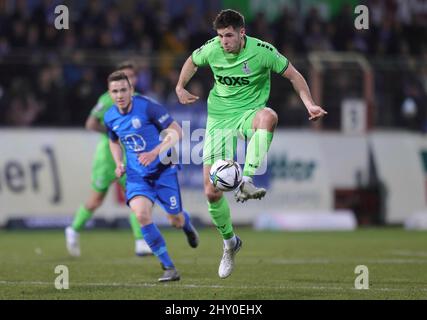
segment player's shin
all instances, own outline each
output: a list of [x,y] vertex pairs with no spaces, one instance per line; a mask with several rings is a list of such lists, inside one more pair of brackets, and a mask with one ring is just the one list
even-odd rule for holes
[[142,233],[145,240],[155,256],[159,259],[163,266],[168,269],[171,268],[175,268],[173,263],[168,253],[165,241],[159,230],[155,224],[151,223],[142,227],[141,228]]
[[243,174],[244,177],[252,177],[260,166],[266,155],[268,151],[272,141],[273,137],[273,132],[268,131],[265,129],[257,129],[250,141],[247,148],[247,152],[246,157]]
[[230,212],[230,210],[227,199],[223,196],[216,202],[208,202],[208,209],[212,220],[214,224],[220,233],[224,240],[231,239],[234,235]]
[[191,221],[189,213],[185,210],[184,209],[182,213],[184,217],[184,221],[183,230],[186,232],[192,232],[194,228],[191,223]]
[[78,232],[82,230],[84,227],[87,221],[91,219],[92,215],[92,213],[90,210],[86,209],[84,205],[81,205],[77,211],[74,218],[72,225],[73,230]]
[[184,209],[182,213],[184,222],[182,228],[187,237],[188,242],[191,247],[194,248],[198,247],[199,241],[199,236],[197,231],[193,225],[192,225],[189,213],[185,210]]
[[143,236],[141,231],[141,227],[139,222],[137,218],[135,213],[131,212],[129,216],[129,222],[134,236],[135,240],[143,239]]

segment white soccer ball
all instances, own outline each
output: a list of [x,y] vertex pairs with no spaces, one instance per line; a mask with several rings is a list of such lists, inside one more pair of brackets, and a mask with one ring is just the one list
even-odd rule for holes
[[212,166],[210,170],[210,181],[213,185],[213,186],[222,191],[231,191],[237,188],[240,184],[242,180],[242,171],[240,165],[236,162],[232,160],[224,160],[220,159],[215,162]]

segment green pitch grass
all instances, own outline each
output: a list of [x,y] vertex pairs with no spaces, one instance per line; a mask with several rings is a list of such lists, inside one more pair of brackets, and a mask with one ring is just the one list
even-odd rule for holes
[[[157,278],[163,273],[157,260],[153,257],[135,257],[133,251],[134,244],[130,231],[85,231],[81,234],[82,258],[71,258],[66,254],[63,231],[0,231],[0,299],[169,299],[173,300],[190,299],[401,299],[427,299],[427,232],[410,232],[399,229],[364,229],[353,232],[257,232],[250,229],[236,228],[243,241],[243,247],[237,255],[235,272],[227,279],[219,279],[217,275],[218,264],[222,255],[222,243],[216,231],[210,228],[200,230],[201,242],[199,248],[193,249],[188,246],[183,233],[173,229],[162,229],[172,257],[182,277],[181,281],[163,284],[157,282]],[[66,265],[69,271],[69,290],[56,290],[54,284],[57,275],[54,271],[57,265]],[[359,265],[366,265],[369,271],[369,290],[356,290],[354,285],[357,275],[354,268]]]

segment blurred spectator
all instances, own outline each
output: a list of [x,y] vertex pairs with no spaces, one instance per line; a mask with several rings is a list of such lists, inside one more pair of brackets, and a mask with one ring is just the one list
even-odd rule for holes
[[398,116],[399,121],[398,125],[410,130],[417,131],[424,130],[426,115],[427,108],[426,99],[427,97],[419,77],[417,73],[413,72],[404,76],[403,89],[403,93],[404,93],[400,108],[400,113]]
[[164,81],[159,79],[155,79],[152,85],[148,91],[143,94],[146,95],[161,104],[165,104],[165,100],[164,97],[166,94],[165,86],[165,82]]
[[249,26],[248,34],[251,36],[258,38],[271,43],[274,41],[272,33],[270,30],[270,26],[263,12],[258,12],[255,17],[251,24]]
[[[286,47],[293,51],[302,52],[305,50],[303,41],[301,41],[302,36],[298,30],[298,23],[294,11],[290,11],[286,6],[281,14],[273,25],[275,38],[274,43],[278,49]],[[288,50],[282,51],[285,55],[289,56]]]
[[310,32],[307,33],[304,37],[304,44],[308,51],[328,51],[332,49],[332,45],[325,32],[323,25],[322,25],[318,22],[311,24],[310,28]]
[[69,116],[70,109],[64,107],[65,98],[64,100],[65,93],[62,70],[59,65],[51,65],[43,68],[39,73],[36,85],[36,94],[39,100],[43,103],[45,107],[42,112],[36,123],[38,125],[43,125],[60,126],[65,124],[70,119]]
[[28,80],[21,78],[15,78],[12,82],[9,92],[10,94],[10,99],[4,99],[4,89],[1,88],[0,102],[3,101],[5,105],[1,107],[3,115],[3,124],[9,126],[29,126],[35,123],[39,115],[43,110],[44,106],[36,98],[34,92],[31,91],[31,86]]
[[[14,123],[22,125],[81,125],[82,117],[94,103],[93,97],[104,91],[107,72],[118,60],[135,54],[140,63],[138,91],[151,95],[161,102],[176,103],[174,90],[178,70],[187,56],[199,46],[216,35],[211,25],[222,2],[211,0],[202,1],[190,0],[180,1],[179,7],[175,0],[131,0],[123,2],[116,0],[67,1],[51,0],[0,0],[0,84],[5,92],[1,101],[2,122]],[[412,123],[424,117],[427,82],[427,0],[386,0],[334,1],[329,9],[327,1],[256,0],[247,5],[245,10],[252,10],[247,22],[247,34],[270,42],[293,62],[308,66],[307,55],[310,51],[355,51],[365,55],[375,69],[377,109],[385,116],[378,119],[382,124],[421,128],[420,122]],[[292,88],[285,86],[272,86],[271,104],[278,107],[284,104],[285,113],[279,125],[301,124],[303,117],[298,113],[294,99],[288,95]],[[354,4],[359,3],[369,6],[370,30],[354,30]],[[70,10],[70,30],[55,30],[53,23],[55,18],[54,7],[59,4],[66,4]],[[417,70],[417,85],[408,85],[407,80],[398,77],[403,69],[398,64],[409,59],[421,62]],[[11,94],[9,84],[24,78],[32,83],[26,96]],[[208,69],[199,71],[197,81],[205,96],[213,84]],[[28,118],[18,119],[19,111],[10,111],[12,105],[17,110],[28,110]],[[325,99],[333,87],[324,82]],[[330,83],[343,90],[332,76]],[[339,108],[339,102],[332,102],[331,108]],[[334,121],[332,114],[324,121]]]
[[73,107],[69,115],[69,121],[71,125],[81,126],[84,123],[87,116],[91,109],[95,104],[97,99],[105,90],[106,85],[102,82],[96,80],[94,70],[88,67],[82,70],[82,77],[70,91],[67,99]]
[[333,21],[334,29],[334,33],[332,36],[333,45],[335,50],[340,51],[350,50],[352,46],[351,42],[353,39],[355,31],[354,24],[353,12],[353,8],[349,5],[344,5],[341,12],[335,17]]
[[43,108],[35,98],[33,94],[30,93],[22,96],[16,96],[12,97],[9,107],[9,111],[5,117],[5,125],[11,126],[22,127],[26,127],[34,124],[38,116]]
[[151,89],[153,74],[152,76],[152,71],[149,64],[149,59],[144,57],[143,57],[139,60],[137,76],[137,81],[136,90],[141,93],[144,94],[150,91]]

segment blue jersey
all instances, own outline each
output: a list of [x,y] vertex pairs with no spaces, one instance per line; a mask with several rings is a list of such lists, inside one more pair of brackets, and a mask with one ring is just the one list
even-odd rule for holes
[[[168,127],[173,121],[173,119],[164,107],[143,96],[134,96],[132,99],[132,108],[130,112],[126,114],[121,114],[117,106],[113,105],[104,115],[104,121],[109,138],[114,141],[120,140],[125,149],[127,160],[126,172],[128,180],[135,176],[152,177],[154,178],[167,169],[176,170],[174,165],[161,163],[159,156],[151,163],[147,166],[142,165],[138,159],[138,155],[143,152],[148,152],[152,150],[161,143],[160,132]],[[168,156],[172,153],[170,150],[163,156]]]

